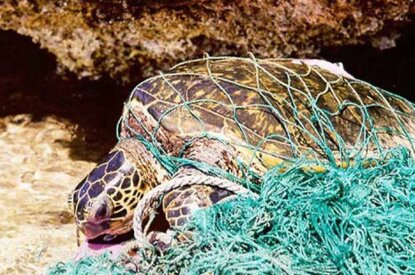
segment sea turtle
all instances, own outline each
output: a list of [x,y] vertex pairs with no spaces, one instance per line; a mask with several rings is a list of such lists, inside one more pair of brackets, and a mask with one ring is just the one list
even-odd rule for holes
[[[262,175],[271,167],[284,164],[298,158],[306,158],[348,164],[355,156],[372,157],[384,149],[400,145],[407,147],[410,152],[414,153],[413,140],[415,133],[415,110],[413,105],[405,100],[352,77],[339,67],[328,62],[309,60],[285,59],[257,59],[252,56],[248,58],[207,58],[186,62],[173,67],[168,73],[150,78],[136,86],[125,106],[119,125],[119,142],[104,160],[75,188],[70,197],[70,204],[74,212],[77,225],[89,240],[104,237],[121,235],[131,231],[134,211],[143,195],[155,187],[176,179],[187,181],[188,187],[178,188],[163,196],[163,208],[168,224],[173,227],[182,225],[194,209],[209,206],[229,196],[233,193],[215,186],[205,186],[199,179],[209,174],[219,181],[226,181],[218,171],[223,171],[237,179],[246,179],[254,183],[260,183]],[[166,156],[182,166],[172,174],[161,160]]]

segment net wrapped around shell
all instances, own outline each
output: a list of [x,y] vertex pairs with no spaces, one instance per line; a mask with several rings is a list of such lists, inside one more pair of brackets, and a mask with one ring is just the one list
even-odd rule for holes
[[[330,72],[300,61],[284,60],[259,60],[252,56],[248,59],[208,57],[180,64],[167,73],[148,79],[137,86],[126,103],[118,130],[120,138],[131,137],[139,138],[172,175],[181,165],[192,165],[209,174],[237,181],[260,195],[260,199],[238,198],[198,212],[184,230],[192,229],[195,233],[192,242],[170,248],[163,256],[143,249],[143,261],[137,264],[141,273],[168,273],[200,274],[204,272],[241,274],[276,273],[303,274],[338,274],[411,273],[415,272],[415,183],[414,143],[415,131],[415,108],[413,104],[400,97],[362,81]],[[179,127],[184,136],[218,139],[245,148],[268,169],[261,174],[248,162],[240,161],[245,177],[238,178],[214,167],[169,154],[169,149],[159,140],[161,128]],[[159,98],[157,104],[145,106],[149,112],[159,113],[158,127],[149,130],[143,134],[133,130],[142,123],[129,103],[134,97],[146,95]],[[170,93],[149,94],[145,91],[155,83],[171,88]],[[55,268],[50,273],[71,272],[73,264]],[[194,122],[190,125],[180,124],[179,117],[191,117]],[[192,139],[177,143],[179,152],[184,150]],[[236,75],[242,70],[250,71],[250,77]]]

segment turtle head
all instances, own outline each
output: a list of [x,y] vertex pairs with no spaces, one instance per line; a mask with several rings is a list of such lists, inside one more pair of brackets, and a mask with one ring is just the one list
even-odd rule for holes
[[74,214],[77,225],[84,234],[88,240],[104,235],[109,236],[120,235],[129,232],[132,228],[132,220],[133,214],[138,202],[146,190],[147,183],[142,184],[143,178],[141,174],[146,171],[145,166],[140,155],[140,148],[144,147],[136,141],[129,140],[125,140],[118,143],[112,151],[81,181],[70,195],[69,200],[69,206]]

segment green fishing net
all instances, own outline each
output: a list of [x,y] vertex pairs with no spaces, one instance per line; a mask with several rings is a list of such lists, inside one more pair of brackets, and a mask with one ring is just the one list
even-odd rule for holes
[[[140,270],[142,274],[178,273],[183,274],[200,274],[211,271],[215,274],[273,274],[277,273],[300,274],[370,274],[389,273],[414,274],[415,267],[415,163],[406,150],[395,149],[385,156],[384,162],[369,168],[363,168],[363,161],[346,169],[335,167],[327,167],[327,173],[304,172],[301,168],[302,160],[282,175],[276,167],[267,173],[260,194],[260,199],[240,198],[216,205],[210,208],[196,212],[192,221],[187,227],[194,231],[194,240],[173,248],[162,254],[144,252],[145,263],[138,263],[144,268]],[[50,274],[122,274],[122,265],[104,256],[98,256],[55,266],[50,270]]]
[[[142,274],[170,273],[175,274],[336,274],[415,273],[415,165],[413,157],[415,132],[414,123],[414,105],[399,97],[361,81],[335,74],[311,65],[286,59],[276,60],[260,60],[253,58],[206,58],[181,64],[168,73],[147,80],[137,86],[127,102],[118,130],[120,138],[138,137],[172,175],[183,165],[191,165],[208,174],[227,178],[243,185],[258,194],[260,198],[240,197],[196,212],[190,223],[175,233],[192,231],[194,236],[187,242],[175,245],[163,253],[149,246],[140,250],[141,260],[135,263]],[[171,155],[160,140],[163,128],[172,127],[172,117],[190,117],[196,121],[189,130],[182,124],[181,132],[198,129],[195,136],[223,140],[211,127],[216,122],[207,119],[206,109],[226,118],[226,123],[214,125],[240,138],[223,142],[248,149],[263,162],[262,156],[281,158],[283,162],[267,168],[265,174],[258,173],[253,162],[240,161],[240,167],[245,176],[240,178],[205,163]],[[77,262],[61,263],[49,269],[49,274],[121,274],[126,271],[121,263],[104,256],[89,257]],[[137,97],[147,102],[147,110],[159,117],[155,128],[137,132],[137,126],[146,127],[131,101]],[[261,127],[270,121],[280,127]],[[248,79],[239,77],[237,72],[252,76]],[[241,97],[241,91],[256,98]],[[154,94],[154,89],[171,92]],[[262,120],[258,118],[258,111],[263,115]],[[219,90],[224,99],[217,96]],[[185,143],[180,150],[185,151]]]

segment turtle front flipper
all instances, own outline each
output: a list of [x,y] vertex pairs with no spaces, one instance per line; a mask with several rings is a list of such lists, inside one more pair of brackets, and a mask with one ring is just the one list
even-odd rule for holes
[[[164,215],[169,227],[166,232],[154,230],[157,225],[153,226],[148,226],[149,230],[148,234],[146,237],[149,243],[161,250],[165,250],[171,246],[174,242],[184,242],[192,237],[192,232],[180,232],[180,234],[172,234],[174,229],[179,229],[185,225],[191,218],[194,212],[195,211],[209,207],[219,202],[235,197],[235,192],[215,186],[202,184],[198,184],[192,185],[190,180],[187,185],[184,181],[185,186],[174,189],[163,196],[162,205],[159,209],[161,213],[157,213],[157,215]],[[157,216],[153,222],[154,224],[158,224],[162,223]],[[146,210],[144,211],[148,213],[152,211]],[[221,179],[217,179],[218,184]]]
[[213,186],[203,185],[198,184],[180,188],[170,191],[163,199],[163,209],[166,219],[171,227],[179,227],[184,225],[191,217],[192,213],[196,210],[205,208],[213,205],[227,198],[233,197],[235,194],[228,190]]
[[[238,184],[224,179],[208,176],[201,173],[196,173],[193,175],[188,175],[176,177],[169,181],[156,187],[143,196],[134,213],[134,222],[133,227],[135,240],[127,243],[117,259],[130,270],[134,272],[139,272],[141,264],[143,260],[143,251],[150,246],[152,253],[163,253],[168,249],[187,242],[193,240],[193,231],[176,230],[185,225],[191,218],[194,211],[205,208],[234,197],[239,194],[257,196]],[[154,230],[152,223],[160,223],[160,219],[166,219],[169,225],[168,229],[164,231],[160,231]],[[160,198],[162,198],[161,207],[160,206]]]
[[231,197],[236,194],[225,187],[232,185],[239,186],[239,185],[218,177],[211,177],[207,175],[208,171],[203,170],[203,168],[212,169],[219,169],[224,172],[237,177],[241,177],[241,172],[236,160],[237,152],[233,147],[217,139],[203,138],[195,138],[188,146],[183,155],[184,158],[189,162],[180,169],[175,177],[175,181],[179,182],[183,185],[165,194],[163,198],[163,205],[162,207],[169,225],[173,228],[183,226],[190,218],[192,213],[196,210],[205,208],[213,205],[227,198]]
[[[196,173],[193,175],[187,175],[176,177],[169,181],[154,188],[142,197],[138,205],[134,214],[134,222],[133,226],[134,232],[134,236],[138,244],[149,243],[157,246],[158,240],[155,236],[154,231],[151,230],[151,223],[157,223],[159,215],[158,211],[160,208],[159,198],[163,198],[163,205],[166,206],[162,210],[172,229],[182,226],[191,217],[191,213],[195,210],[204,208],[226,199],[238,194],[257,197],[257,195],[237,183],[232,182],[226,179],[206,175],[202,173]],[[157,232],[156,236],[163,236],[164,233]]]

